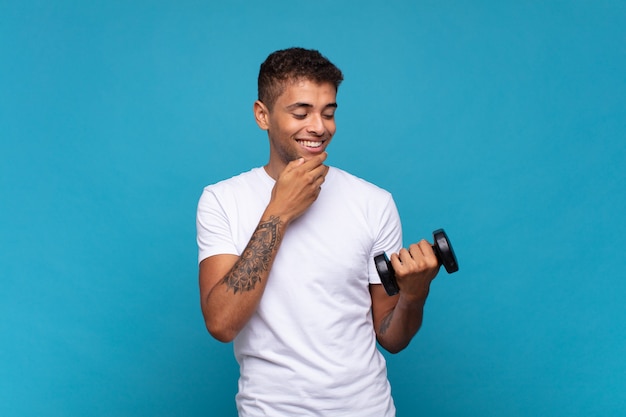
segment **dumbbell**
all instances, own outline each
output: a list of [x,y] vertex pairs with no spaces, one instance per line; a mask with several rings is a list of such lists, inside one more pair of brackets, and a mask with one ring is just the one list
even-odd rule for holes
[[[433,250],[439,262],[446,270],[450,274],[456,272],[459,268],[455,254],[447,235],[443,229],[438,229],[433,232],[434,245],[432,245]],[[388,295],[394,295],[399,292],[399,288],[397,284],[394,271],[390,261],[385,252],[374,257],[375,266],[382,283]]]

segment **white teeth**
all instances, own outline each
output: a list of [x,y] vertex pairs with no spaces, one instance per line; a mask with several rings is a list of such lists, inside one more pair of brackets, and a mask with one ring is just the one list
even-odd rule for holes
[[299,142],[306,147],[316,148],[321,146],[323,142],[307,141],[303,141],[299,141]]

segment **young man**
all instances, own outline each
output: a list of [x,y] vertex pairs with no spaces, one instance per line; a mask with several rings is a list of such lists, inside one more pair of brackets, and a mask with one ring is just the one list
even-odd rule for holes
[[[197,220],[201,306],[207,329],[217,339],[224,342],[234,341],[235,356],[240,366],[239,390],[236,400],[240,416],[288,416],[313,415],[375,417],[396,415],[384,360],[375,342],[394,354],[405,348],[421,326],[424,303],[440,266],[430,244],[425,240],[402,249],[400,218],[390,193],[341,170],[325,165],[326,150],[335,132],[336,93],[343,78],[341,71],[317,51],[293,48],[272,53],[260,67],[258,99],[254,104],[254,115],[260,128],[267,131],[269,140],[269,162],[265,165],[205,188],[199,202]],[[372,257],[383,251],[390,253],[400,292],[391,297],[383,290]]]

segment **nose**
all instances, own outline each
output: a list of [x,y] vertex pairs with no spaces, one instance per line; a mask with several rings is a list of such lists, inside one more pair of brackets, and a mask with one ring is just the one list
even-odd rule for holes
[[307,127],[307,132],[314,135],[318,136],[322,136],[326,130],[323,118],[321,114],[312,114],[309,118],[309,124]]

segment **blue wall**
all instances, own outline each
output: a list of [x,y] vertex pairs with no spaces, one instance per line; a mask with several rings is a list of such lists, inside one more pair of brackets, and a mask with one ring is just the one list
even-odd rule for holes
[[393,191],[403,218],[406,243],[428,236],[433,229],[445,226],[460,258],[461,272],[448,277],[444,272],[433,284],[422,331],[406,351],[386,358],[400,416],[605,416],[626,414],[626,261],[626,187],[626,3],[615,1],[421,1],[217,2],[211,1],[1,1],[0,9],[0,416],[233,416],[237,373],[231,347],[212,340],[204,328],[198,302],[194,209],[203,186],[267,161],[266,135],[255,126],[251,112],[259,63],[273,50],[296,45],[319,49],[341,67],[347,78],[339,93],[338,130],[328,161]]

